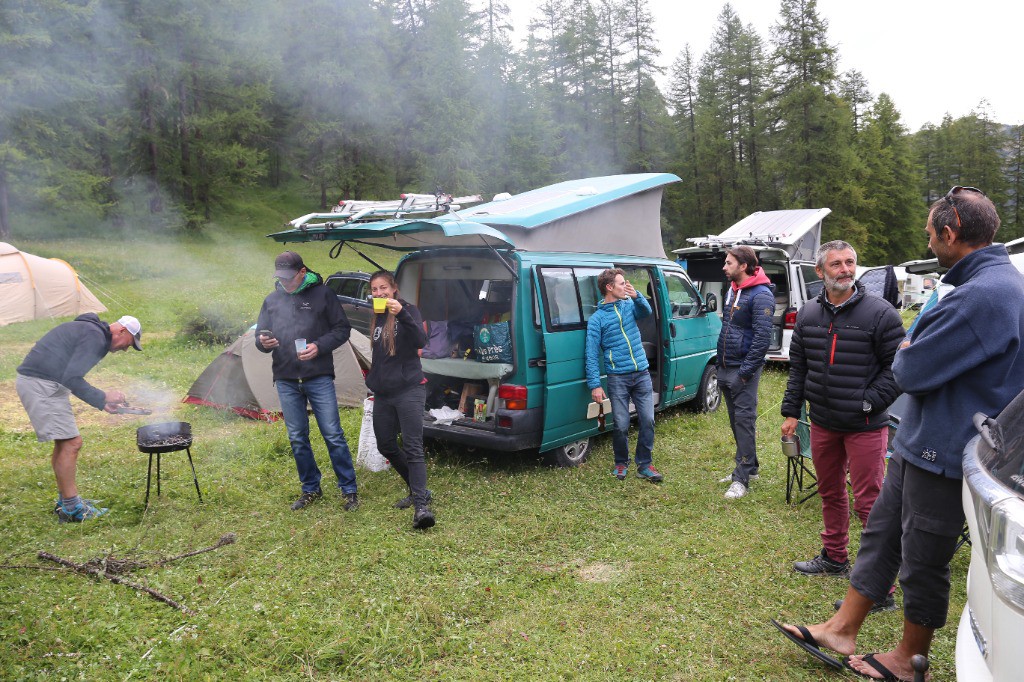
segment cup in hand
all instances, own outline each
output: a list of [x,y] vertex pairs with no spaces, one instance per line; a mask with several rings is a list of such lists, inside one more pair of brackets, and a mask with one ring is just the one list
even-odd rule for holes
[[373,308],[375,313],[383,313],[387,311],[387,299],[375,297],[373,300]]
[[294,344],[295,342],[295,348],[297,353],[300,353],[305,350],[307,346],[307,342],[305,338],[296,338]]
[[785,456],[792,458],[796,458],[800,457],[800,449],[801,449],[799,436],[794,435],[789,436],[783,436],[781,440],[782,449]]

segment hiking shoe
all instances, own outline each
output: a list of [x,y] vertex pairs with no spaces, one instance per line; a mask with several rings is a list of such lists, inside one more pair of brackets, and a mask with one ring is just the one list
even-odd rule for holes
[[[396,501],[393,506],[398,509],[407,509],[413,506],[414,502],[414,498],[410,495]],[[429,503],[432,499],[432,494],[429,488],[426,492],[426,501]]]
[[322,497],[322,490],[318,490],[313,492],[302,492],[298,499],[291,505],[291,508],[294,512],[300,510],[310,505]]
[[823,575],[847,577],[850,572],[850,564],[848,560],[843,562],[837,562],[830,559],[827,554],[824,548],[819,555],[808,561],[798,561],[793,564],[794,570],[805,575]]
[[[882,601],[875,602],[869,611],[869,615],[872,615],[888,611],[895,610],[898,608],[895,602],[894,595],[889,593]],[[835,600],[834,607],[837,611],[841,608],[844,601],[843,599]]]
[[343,508],[346,512],[355,511],[359,506],[359,502],[358,498],[357,493],[347,493],[343,495],[345,500]]
[[738,481],[733,481],[724,496],[727,499],[735,499],[740,498],[746,495],[748,491],[748,488]]
[[70,511],[66,511],[59,505],[54,511],[57,516],[59,523],[79,523],[86,520],[97,518],[105,514],[109,511],[107,508],[99,508],[83,500],[83,502],[77,505]]
[[[731,473],[718,480],[719,483],[729,483],[733,481],[732,475]],[[749,477],[749,481],[754,481],[759,479],[759,474],[753,474]]]
[[647,465],[639,468],[636,474],[637,477],[643,479],[648,480],[655,483],[663,481],[664,476],[651,465]]
[[434,526],[436,522],[433,512],[427,507],[423,506],[416,509],[413,519],[413,529],[426,529]]
[[624,480],[627,476],[628,469],[626,465],[615,465],[610,473],[619,480]]

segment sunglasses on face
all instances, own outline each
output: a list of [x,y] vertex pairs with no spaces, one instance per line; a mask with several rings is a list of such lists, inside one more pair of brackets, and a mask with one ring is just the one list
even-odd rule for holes
[[980,194],[983,196],[987,196],[983,191],[975,187],[967,186],[953,186],[947,193],[944,198],[944,199],[954,211],[957,221],[957,227],[959,230],[962,226],[960,217],[954,201],[954,196],[964,191],[973,192]]

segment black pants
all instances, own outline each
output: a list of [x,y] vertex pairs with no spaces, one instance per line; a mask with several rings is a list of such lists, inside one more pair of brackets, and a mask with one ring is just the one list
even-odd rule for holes
[[850,580],[852,586],[862,595],[878,602],[886,596],[898,573],[904,596],[904,615],[908,621],[924,627],[939,628],[945,625],[948,613],[950,586],[950,565],[965,517],[962,505],[962,481],[941,476],[904,462],[898,455],[892,455],[881,490],[872,508],[861,538],[861,545]]
[[[407,484],[416,507],[427,506],[426,491],[427,477],[423,446],[423,423],[426,388],[422,384],[397,394],[386,395],[378,393],[374,395],[373,427],[378,449]],[[399,447],[397,438],[399,431],[402,435],[402,446]]]

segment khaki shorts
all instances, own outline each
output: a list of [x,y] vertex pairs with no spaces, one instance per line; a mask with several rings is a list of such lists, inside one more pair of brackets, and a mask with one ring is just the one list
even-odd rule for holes
[[71,391],[59,382],[16,374],[16,390],[28,415],[39,442],[70,439],[80,435],[75,421],[70,402]]

